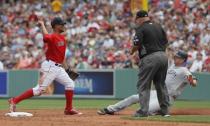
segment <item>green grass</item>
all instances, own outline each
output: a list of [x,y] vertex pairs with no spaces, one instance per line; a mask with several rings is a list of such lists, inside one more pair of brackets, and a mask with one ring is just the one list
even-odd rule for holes
[[[31,109],[60,109],[64,107],[65,103],[65,99],[28,99],[30,100],[26,100],[17,105],[18,108]],[[116,103],[119,100],[105,100],[89,99],[90,100],[84,99],[75,99],[74,102],[74,106],[78,108],[98,108],[105,107],[107,105]],[[8,104],[7,99],[0,99],[0,110],[8,109]]]
[[[57,109],[62,108],[65,104],[65,99],[29,99],[31,100],[26,100],[22,102],[18,105],[19,108],[32,109],[43,109],[50,108],[48,109],[59,108]],[[106,99],[101,100],[97,99],[75,99],[74,102],[74,106],[76,106],[78,108],[101,108],[111,104],[113,104],[120,100],[116,100]],[[173,108],[209,108],[210,110],[210,101],[176,101],[173,106]],[[7,99],[0,99],[0,110],[7,109],[8,107]],[[135,109],[139,107],[139,105],[137,104],[130,107]]]
[[210,123],[210,115],[186,115],[188,116],[184,115],[173,115],[175,116],[167,117],[157,116],[143,117],[139,118],[141,117],[137,118],[139,117],[122,117],[122,119],[137,120],[141,120],[156,121],[160,121],[175,122],[183,122],[198,123]]
[[173,107],[178,108],[210,108],[210,101],[176,101],[173,105]]

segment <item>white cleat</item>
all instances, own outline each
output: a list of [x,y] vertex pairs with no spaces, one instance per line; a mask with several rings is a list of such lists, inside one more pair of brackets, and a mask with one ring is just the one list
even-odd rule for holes
[[170,117],[170,115],[168,114],[164,115],[162,116],[164,117]]
[[10,98],[8,101],[9,105],[9,110],[12,114],[12,112],[16,112],[16,104],[14,102],[14,98]]

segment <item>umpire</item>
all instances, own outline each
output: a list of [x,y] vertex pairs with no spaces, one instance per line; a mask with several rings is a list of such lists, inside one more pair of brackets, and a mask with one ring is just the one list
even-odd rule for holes
[[166,34],[160,25],[155,23],[151,22],[147,12],[142,10],[141,10],[136,13],[135,23],[139,26],[136,28],[136,32],[135,35],[133,39],[133,46],[130,51],[130,54],[133,55],[138,49],[140,61],[139,66],[139,70],[137,86],[140,101],[141,109],[140,109],[133,115],[136,117],[145,117],[149,115],[148,111],[149,107],[151,84],[153,80],[153,82],[157,91],[157,95],[161,110],[161,111],[158,112],[163,116],[169,116],[168,113],[169,99],[167,90],[165,82],[168,65],[168,61],[167,57],[165,53],[166,46],[168,42],[166,35]]

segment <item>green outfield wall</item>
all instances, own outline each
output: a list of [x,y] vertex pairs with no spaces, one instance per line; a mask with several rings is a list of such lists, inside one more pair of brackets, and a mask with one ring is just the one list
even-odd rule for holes
[[[19,94],[25,90],[34,86],[38,83],[38,77],[39,75],[37,70],[16,70],[12,71],[7,71],[8,77],[7,86],[8,90],[7,93],[8,93],[6,97],[10,97],[15,96]],[[130,95],[138,93],[137,92],[136,85],[138,78],[137,79],[138,70],[130,69],[120,69],[114,71],[114,97],[112,98],[124,98]],[[179,98],[179,99],[192,100],[210,100],[210,73],[196,73],[194,74],[198,79],[198,86],[194,88],[195,87],[187,86],[185,89],[183,93]]]
[[15,96],[19,94],[27,89],[28,89],[36,85],[38,81],[38,71],[36,70],[12,70],[14,71],[9,71],[8,74],[9,82],[8,80],[9,86],[8,84],[9,90],[9,96],[11,97]]

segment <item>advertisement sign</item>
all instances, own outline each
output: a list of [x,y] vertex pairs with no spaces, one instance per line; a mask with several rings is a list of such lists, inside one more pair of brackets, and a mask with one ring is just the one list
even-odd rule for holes
[[7,92],[8,94],[7,89],[7,72],[0,72],[0,97],[3,96],[7,96]]
[[[105,97],[105,98],[114,97],[114,72],[110,70],[111,71],[79,71],[80,75],[76,81],[75,79],[75,88],[74,93],[76,96],[77,97],[81,97],[83,98],[88,97],[92,97],[96,98]],[[54,82],[53,93],[55,95],[63,95],[64,93],[64,87],[63,85],[58,83],[59,82]]]

